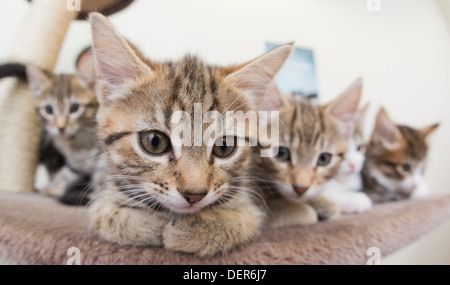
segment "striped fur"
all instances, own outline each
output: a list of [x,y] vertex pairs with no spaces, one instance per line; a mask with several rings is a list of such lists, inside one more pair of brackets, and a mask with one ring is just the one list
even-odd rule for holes
[[[209,111],[216,111],[224,115],[228,111],[258,111],[258,97],[268,85],[291,51],[291,46],[285,46],[273,52],[241,65],[226,67],[207,65],[195,56],[187,56],[178,61],[156,62],[147,59],[127,43],[106,18],[94,12],[91,16],[93,35],[93,47],[98,77],[98,91],[100,106],[98,115],[99,135],[107,155],[104,161],[105,169],[99,173],[98,186],[99,196],[91,206],[91,229],[103,239],[123,244],[164,246],[169,249],[209,256],[220,253],[247,242],[257,234],[265,219],[247,173],[253,160],[249,145],[237,146],[232,155],[223,158],[212,155],[212,146],[204,145],[199,146],[175,145],[172,135],[178,125],[171,120],[178,111],[184,111],[190,119],[190,134],[193,142],[197,140],[195,129],[213,127],[219,122],[199,123],[194,116],[195,104],[201,103],[200,115],[201,119]],[[144,151],[141,140],[143,133],[156,131],[170,138],[171,148],[158,156]],[[192,196],[203,195],[202,199],[193,203],[183,197],[186,193]],[[247,134],[235,139],[243,141],[250,140]],[[213,141],[224,135],[215,132]]]
[[[96,132],[96,113],[99,106],[93,89],[90,85],[93,75],[92,66],[84,65],[77,75],[70,75],[66,74],[54,75],[31,66],[27,66],[27,77],[32,92],[34,104],[41,120],[45,135],[44,149],[54,147],[64,158],[64,165],[58,171],[51,175],[51,182],[41,191],[45,194],[58,197],[65,203],[74,204],[86,203],[83,190],[95,170],[95,161],[94,157],[100,153],[100,149]],[[71,111],[71,107],[74,103],[78,105],[76,112]]]
[[[328,104],[319,106],[305,99],[298,101],[291,97],[285,101],[284,105],[280,110],[280,149],[277,156],[273,158],[261,159],[259,166],[256,171],[265,182],[269,204],[274,213],[273,222],[276,227],[281,220],[281,225],[288,225],[292,222],[296,224],[312,223],[320,219],[330,219],[336,217],[339,213],[339,208],[334,204],[319,196],[321,187],[325,182],[330,180],[337,174],[347,148],[347,141],[355,128],[354,120],[361,93],[361,80],[357,80],[337,98]],[[319,165],[318,160],[323,153],[331,154],[331,159],[328,165]],[[285,207],[292,209],[291,202],[300,204],[297,212],[291,210],[285,211],[279,209]],[[279,154],[282,149],[289,151],[289,160]],[[314,208],[315,212],[310,209],[304,202],[308,203]]]

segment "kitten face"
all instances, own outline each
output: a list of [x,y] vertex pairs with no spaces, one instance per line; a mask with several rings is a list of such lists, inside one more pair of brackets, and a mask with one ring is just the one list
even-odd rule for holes
[[[137,84],[130,87],[126,97],[102,108],[99,117],[101,136],[106,142],[106,148],[110,155],[110,163],[119,173],[136,177],[130,181],[153,197],[150,202],[156,201],[172,211],[180,213],[194,212],[210,204],[224,202],[234,194],[242,186],[238,178],[243,175],[249,161],[249,146],[236,143],[234,147],[225,145],[221,149],[212,145],[198,146],[176,146],[173,135],[178,124],[172,123],[171,117],[178,111],[184,111],[190,114],[191,128],[191,137],[195,138],[194,129],[199,127],[208,128],[212,123],[195,124],[194,115],[194,102],[203,102],[202,117],[209,110],[215,109],[221,113],[233,110],[250,111],[246,98],[222,82],[223,78],[219,70],[208,68],[195,58],[186,58],[180,62],[159,65],[158,72],[150,76],[144,74]],[[185,79],[184,69],[189,68],[192,72],[190,80]],[[217,133],[211,141],[221,141],[223,136]],[[246,137],[236,137],[236,140],[244,141]]]
[[341,162],[347,149],[347,141],[353,129],[353,117],[360,99],[361,87],[361,81],[358,80],[338,98],[329,104],[322,106],[317,106],[306,100],[288,103],[280,112],[280,149],[278,154],[273,160],[278,189],[283,196],[292,200],[306,200],[317,195],[320,185],[332,178],[339,172]]
[[426,141],[427,136],[435,130],[438,126],[437,124],[420,130],[414,129],[406,126],[396,125],[391,121],[386,112],[382,109],[378,114],[376,124],[367,152],[367,159],[370,166],[373,177],[383,186],[390,191],[398,191],[406,193],[411,193],[416,187],[422,183],[428,145]]
[[42,120],[44,127],[51,136],[72,137],[83,127],[95,127],[95,117],[98,105],[93,86],[95,78],[92,61],[89,57],[79,69],[77,75],[55,75],[44,72],[32,66],[27,66],[27,77],[33,97],[34,104]]
[[[91,19],[93,31],[94,52],[99,79],[100,109],[98,115],[100,137],[103,141],[108,155],[111,171],[117,178],[118,187],[132,202],[154,208],[161,207],[177,213],[191,213],[208,206],[226,203],[238,199],[243,191],[249,191],[244,177],[251,159],[248,144],[242,143],[249,139],[248,134],[241,136],[224,137],[224,133],[214,132],[205,145],[180,145],[176,135],[177,125],[172,118],[181,111],[189,123],[192,143],[198,139],[197,128],[206,129],[219,122],[200,122],[194,117],[199,116],[203,118],[208,111],[216,111],[224,115],[226,111],[241,111],[245,113],[251,110],[257,110],[255,98],[261,95],[270,83],[272,78],[291,52],[291,46],[285,46],[243,65],[226,68],[210,66],[191,56],[186,57],[177,62],[155,63],[143,58],[129,46],[106,19],[98,14],[92,14]],[[201,103],[200,113],[194,112],[197,103]],[[121,54],[120,59],[116,55],[117,51]]]
[[[78,84],[76,79],[66,75],[60,75],[54,77],[48,89],[45,89],[42,94],[35,99],[35,103],[40,115],[43,119],[45,129],[52,135],[57,136],[55,135],[70,137],[76,134],[82,126],[95,125],[96,99],[93,91],[82,87]],[[72,94],[66,94],[67,90],[71,90]]]

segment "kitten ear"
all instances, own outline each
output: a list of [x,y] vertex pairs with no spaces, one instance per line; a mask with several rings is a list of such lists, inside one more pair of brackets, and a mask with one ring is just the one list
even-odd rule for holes
[[45,72],[38,68],[31,65],[27,65],[26,68],[27,79],[29,84],[30,89],[33,96],[38,97],[42,94],[46,86],[48,86],[51,80],[50,78]]
[[94,89],[96,80],[95,70],[95,66],[93,56],[92,49],[88,49],[81,54],[77,61],[77,77],[82,85],[83,85],[87,88],[92,89]]
[[358,110],[355,117],[355,121],[358,126],[362,127],[364,123],[364,121],[366,117],[368,109],[369,109],[370,103],[366,103],[363,107]]
[[108,19],[99,13],[91,13],[89,17],[91,25],[93,41],[93,48],[94,60],[99,87],[97,87],[100,95],[99,101],[111,101],[119,97],[124,96],[123,91],[126,84],[135,79],[142,74],[147,74],[151,73],[150,67],[141,61],[127,43]]
[[400,131],[396,125],[392,122],[384,108],[381,108],[377,115],[376,120],[375,126],[372,137],[373,141],[380,144],[389,149],[394,149],[398,146],[398,142],[401,137]]
[[[273,92],[275,89],[273,79],[276,74],[283,65],[293,50],[293,44],[287,44],[278,47],[255,59],[246,64],[242,65],[239,69],[233,72],[227,76],[227,80],[231,80],[237,87],[250,93],[252,102],[257,106],[259,111],[262,108],[267,108],[272,104],[276,106],[283,104],[277,99],[281,99],[281,93],[278,91]],[[267,96],[265,103],[264,100],[265,94]]]
[[437,124],[434,124],[430,126],[420,129],[419,131],[424,138],[426,138],[438,128],[440,124],[439,123],[435,123]]
[[360,78],[354,82],[343,92],[335,99],[331,102],[324,106],[325,112],[340,123],[341,129],[341,133],[346,136],[348,136],[353,132],[355,120],[355,116],[357,112],[358,105],[361,97],[362,89],[362,79]]
[[267,111],[278,110],[285,106],[287,104],[285,99],[278,87],[278,86],[274,80],[272,80],[272,81],[267,88],[263,96],[261,104],[259,110],[262,111]]

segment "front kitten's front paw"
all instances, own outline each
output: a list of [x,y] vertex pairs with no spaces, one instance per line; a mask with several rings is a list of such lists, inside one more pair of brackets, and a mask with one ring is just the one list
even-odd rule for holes
[[90,228],[96,235],[105,240],[123,245],[145,246],[149,245],[158,246],[162,246],[162,234],[163,228],[169,221],[165,218],[156,214],[146,213],[144,211],[131,208],[121,207],[113,203],[104,203],[94,202],[91,206],[90,219]]
[[180,216],[171,222],[165,225],[163,232],[163,241],[165,248],[188,253],[192,253],[202,257],[209,257],[219,253],[224,253],[235,247],[245,244],[253,238],[259,231],[263,222],[264,216],[262,212],[254,206],[240,209],[206,209],[194,214],[184,216]]
[[314,208],[320,221],[327,221],[335,219],[339,217],[341,213],[341,208],[337,204],[332,202],[325,198],[320,196],[308,200],[308,204],[312,207]]

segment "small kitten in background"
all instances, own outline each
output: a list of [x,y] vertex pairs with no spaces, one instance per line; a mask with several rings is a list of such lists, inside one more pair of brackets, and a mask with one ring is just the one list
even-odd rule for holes
[[362,192],[363,185],[362,184],[361,171],[363,167],[365,159],[365,152],[366,146],[364,142],[363,130],[364,118],[368,108],[368,104],[359,110],[355,118],[355,128],[350,138],[347,143],[347,150],[342,161],[337,174],[334,178],[323,185],[321,191],[321,195],[327,199],[339,205],[343,213],[360,213],[371,209],[372,203],[369,197]]
[[286,226],[294,224],[304,224],[313,223],[319,220],[328,220],[337,217],[341,211],[337,205],[320,196],[320,186],[331,179],[338,173],[340,165],[346,151],[348,138],[353,130],[354,118],[361,95],[361,79],[355,82],[337,98],[325,105],[317,105],[305,99],[299,101],[288,99],[280,109],[280,143],[278,153],[274,158],[263,158],[259,168],[255,173],[268,185],[271,191],[276,190],[269,195],[267,202],[272,212],[272,226]]
[[95,72],[90,51],[85,51],[84,55],[78,61],[78,70],[76,75],[54,75],[30,65],[26,67],[27,78],[33,98],[34,103],[41,120],[45,137],[44,144],[54,147],[64,158],[64,165],[54,173],[50,175],[50,183],[40,191],[44,194],[57,197],[63,202],[69,204],[86,204],[88,200],[83,192],[95,170],[95,157],[101,153],[96,133],[96,114],[98,106],[94,90],[95,78]]
[[428,184],[424,181],[423,176],[428,148],[427,137],[436,130],[439,124],[435,124],[421,129],[416,129],[401,125],[394,124],[384,109],[380,109],[376,119],[375,127],[370,141],[367,147],[366,160],[362,172],[364,187],[364,192],[371,198],[374,203],[379,203],[409,199],[418,199],[427,196],[429,189]]

